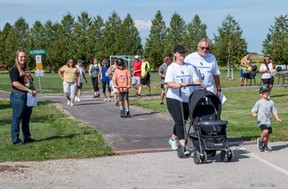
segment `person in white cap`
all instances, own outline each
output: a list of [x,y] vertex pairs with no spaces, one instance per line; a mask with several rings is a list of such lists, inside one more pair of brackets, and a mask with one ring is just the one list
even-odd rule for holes
[[132,85],[135,89],[137,91],[136,96],[139,97],[142,89],[142,86],[140,82],[141,80],[141,68],[142,62],[140,60],[138,55],[137,55],[133,58],[135,58],[134,66],[133,68],[132,81]]

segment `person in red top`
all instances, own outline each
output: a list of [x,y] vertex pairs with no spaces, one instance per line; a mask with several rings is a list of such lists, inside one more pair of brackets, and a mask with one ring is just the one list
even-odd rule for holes
[[[112,78],[115,88],[119,89],[118,90],[118,95],[120,111],[120,117],[130,117],[129,104],[129,89],[131,84],[130,83],[130,70],[125,67],[125,64],[124,59],[120,58],[118,58],[117,60],[116,58],[117,68],[114,73]],[[126,108],[126,116],[125,114],[125,110]],[[124,109],[123,105],[125,106],[125,109]],[[123,100],[124,100],[124,104],[123,104]]]
[[132,80],[132,85],[135,89],[137,91],[136,96],[139,97],[142,89],[142,86],[140,82],[141,80],[141,68],[142,62],[140,60],[138,55],[137,55],[133,58],[135,58],[134,67],[133,75]]

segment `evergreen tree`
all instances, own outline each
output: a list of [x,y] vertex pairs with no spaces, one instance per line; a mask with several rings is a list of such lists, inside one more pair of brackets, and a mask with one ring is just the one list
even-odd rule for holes
[[97,56],[98,61],[100,61],[104,58],[107,58],[111,56],[109,55],[117,55],[118,53],[118,51],[116,43],[116,38],[117,40],[119,33],[118,35],[121,26],[121,22],[122,22],[118,14],[114,11],[113,11],[111,15],[105,23],[104,26],[103,32],[103,36],[100,41],[99,48],[100,49],[97,49],[98,58]]
[[214,34],[214,40],[215,44],[213,49],[211,49],[214,54],[217,58],[218,62],[220,66],[225,66],[226,64],[228,69],[228,73],[227,77],[229,78],[232,77],[233,80],[233,74],[230,77],[230,70],[233,73],[233,69],[235,65],[239,64],[241,59],[247,52],[247,44],[245,40],[242,36],[242,31],[238,23],[232,16],[228,15],[222,23],[222,27],[218,28],[219,35],[218,36]]
[[131,14],[128,14],[121,25],[117,36],[116,43],[117,54],[120,55],[129,55],[142,54],[142,47],[140,35],[137,29],[133,20],[130,15]]
[[78,58],[76,59],[81,59],[88,62],[91,56],[90,52],[90,48],[92,48],[93,47],[89,45],[89,33],[91,30],[92,22],[87,12],[83,12],[82,11],[81,16],[78,16],[78,20],[75,24],[75,49],[76,47],[75,56]]
[[6,57],[8,62],[8,66],[10,67],[14,65],[15,61],[15,55],[18,50],[23,50],[27,52],[28,52],[27,44],[28,40],[29,30],[29,26],[23,17],[20,17],[15,23],[12,27],[12,29],[9,29],[5,41],[5,49],[4,54]]
[[179,44],[183,45],[184,40],[183,42],[184,37],[186,34],[186,25],[184,20],[179,14],[175,13],[174,13],[171,18],[170,25],[167,29],[167,39],[165,43],[164,52],[164,53],[162,57],[162,60],[164,56],[169,55],[169,56],[173,55],[173,50],[175,46]]
[[[13,65],[15,61],[13,61],[15,57],[16,56],[12,57],[11,54],[11,49],[9,49],[8,45],[9,41],[7,40],[8,36],[13,30],[13,28],[11,24],[10,23],[6,23],[3,29],[0,34],[0,67],[3,69],[7,69]],[[10,44],[10,48],[12,47]]]
[[[92,62],[91,61],[94,56],[98,57],[102,56],[102,52],[100,46],[100,42],[103,36],[104,21],[103,20],[101,16],[100,18],[99,14],[96,18],[93,18],[92,24],[90,28],[89,34],[89,38],[88,42],[89,50],[90,57],[86,60],[85,64],[87,65]],[[99,50],[99,54],[98,52]]]
[[206,24],[203,24],[199,16],[196,14],[193,19],[187,26],[187,32],[185,36],[184,37],[183,45],[184,45],[188,53],[189,52],[193,52],[197,50],[197,47],[200,40],[204,38],[208,38],[207,35],[206,31],[207,27]]
[[286,15],[281,15],[277,18],[276,16],[275,20],[274,25],[269,28],[269,34],[267,34],[267,38],[263,41],[263,48],[262,52],[266,55],[268,55],[272,57],[274,63],[281,64],[285,63],[286,65],[288,62],[288,14]]
[[45,22],[44,26],[43,39],[44,37],[43,45],[44,47],[42,48],[46,49],[46,54],[44,57],[43,62],[46,66],[45,70],[46,69],[49,71],[57,71],[54,69],[50,69],[54,67],[51,65],[55,64],[51,55],[52,55],[54,50],[53,45],[55,41],[55,36],[57,31],[60,26],[60,25],[57,21],[54,25],[51,20],[49,20]]
[[55,35],[55,39],[52,46],[53,51],[50,52],[50,53],[52,57],[53,64],[51,64],[51,69],[54,70],[58,70],[61,66],[65,65],[68,59],[73,58],[73,59],[77,58],[75,54],[76,50],[75,43],[73,40],[75,40],[74,33],[74,27],[75,25],[74,18],[69,12],[68,14],[64,16],[59,27],[58,28]]
[[[45,40],[44,35],[44,28],[41,22],[39,21],[35,21],[31,29],[30,27],[28,42],[27,46],[28,50],[34,50],[45,49],[45,43],[44,45]],[[29,63],[30,69],[35,69],[35,63],[36,65],[35,59],[35,55],[31,55],[33,56],[30,56]],[[45,57],[42,55],[43,68],[45,68],[45,61],[43,61],[43,57]],[[30,51],[26,52],[29,53],[29,52]]]
[[163,22],[163,17],[160,10],[158,10],[156,14],[154,19],[152,20],[152,24],[149,36],[145,44],[145,53],[152,69],[156,69],[158,68],[161,63],[162,65],[164,54],[164,45],[167,39],[166,26],[164,20]]

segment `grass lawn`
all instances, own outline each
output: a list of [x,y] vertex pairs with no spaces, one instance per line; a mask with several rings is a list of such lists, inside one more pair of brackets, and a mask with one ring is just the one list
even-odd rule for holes
[[26,145],[16,146],[11,144],[11,133],[10,128],[12,113],[12,109],[9,101],[0,101],[0,141],[1,139],[0,148],[0,162],[5,161],[22,161],[55,159],[72,158],[85,158],[114,155],[111,148],[105,144],[105,142],[100,134],[95,130],[86,125],[82,124],[75,120],[68,117],[59,111],[48,102],[39,102],[37,107],[33,109],[33,114],[30,121],[30,131],[37,140],[37,142],[25,144]]

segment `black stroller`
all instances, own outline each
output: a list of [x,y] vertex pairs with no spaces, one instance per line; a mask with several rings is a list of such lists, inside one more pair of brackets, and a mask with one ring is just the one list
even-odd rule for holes
[[[228,121],[220,119],[221,110],[222,106],[220,99],[213,93],[205,89],[201,90],[197,90],[192,93],[189,98],[190,120],[191,121],[189,127],[187,132],[186,130],[186,144],[189,137],[194,145],[193,159],[195,164],[207,163],[207,155],[215,156],[217,150],[221,150],[220,155],[220,159],[225,162],[229,162],[233,159],[234,155],[233,151],[229,147],[226,132],[226,126],[228,123]],[[182,154],[178,152],[179,158]]]

